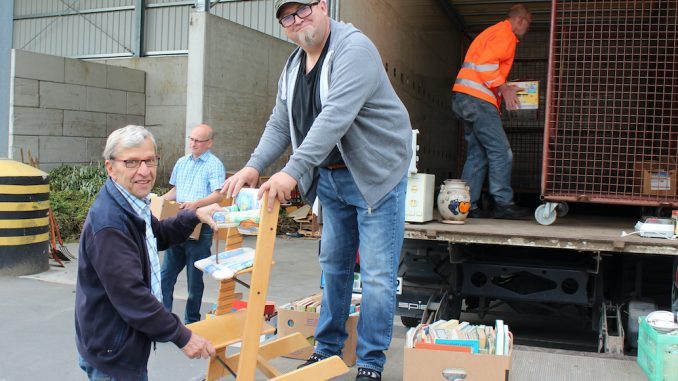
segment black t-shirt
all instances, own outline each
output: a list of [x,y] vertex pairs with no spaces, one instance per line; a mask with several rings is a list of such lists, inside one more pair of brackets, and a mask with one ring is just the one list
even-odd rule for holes
[[[303,141],[322,108],[320,97],[320,83],[321,77],[320,72],[328,50],[330,36],[328,36],[325,46],[318,60],[313,68],[307,73],[305,73],[306,63],[306,53],[302,50],[300,51],[301,59],[295,87],[292,108],[292,117],[297,135],[302,139],[299,139],[299,145]],[[321,167],[344,162],[336,145],[326,159],[321,163]]]

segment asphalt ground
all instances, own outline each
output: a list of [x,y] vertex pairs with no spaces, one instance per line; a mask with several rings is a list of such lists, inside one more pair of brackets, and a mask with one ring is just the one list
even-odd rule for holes
[[[85,373],[78,368],[74,337],[74,310],[76,263],[71,261],[63,268],[52,266],[47,272],[23,277],[0,277],[0,294],[2,323],[0,327],[0,381],[51,380],[87,380]],[[511,381],[571,380],[622,381],[647,379],[633,357],[615,357],[594,353],[524,346],[515,346]],[[320,271],[317,259],[318,241],[314,239],[295,238],[291,239],[281,237],[276,240],[275,265],[272,271],[267,299],[279,305],[318,292]],[[188,360],[174,344],[160,344],[151,355],[148,368],[150,380],[200,380],[206,373],[206,360]],[[403,349],[406,330],[396,315],[391,347],[387,352],[387,363],[383,376],[384,380],[403,380]],[[186,294],[185,278],[182,273],[175,288],[175,301],[174,312],[183,317]],[[205,277],[205,289],[202,312],[209,311],[217,296],[218,282]],[[283,372],[295,369],[302,361],[280,358],[271,362]],[[357,370],[354,365],[349,373],[335,380],[354,380]],[[254,238],[246,237],[245,246],[254,247]],[[77,244],[69,244],[70,251],[77,254]],[[236,291],[247,292],[239,285]],[[418,366],[426,367],[425,363]]]

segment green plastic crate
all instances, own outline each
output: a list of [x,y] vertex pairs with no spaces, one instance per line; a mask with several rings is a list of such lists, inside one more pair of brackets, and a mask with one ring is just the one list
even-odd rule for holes
[[[639,317],[639,328],[637,362],[650,381],[678,381],[678,335],[674,334],[672,335],[662,334],[653,329],[646,321],[645,316]],[[673,355],[668,354],[670,346],[672,351]]]

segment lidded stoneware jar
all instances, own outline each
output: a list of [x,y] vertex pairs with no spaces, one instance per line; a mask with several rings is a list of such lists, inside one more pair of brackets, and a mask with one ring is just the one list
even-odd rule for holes
[[443,223],[464,224],[471,206],[469,188],[463,180],[457,179],[449,179],[444,181],[441,185],[437,200],[437,206]]

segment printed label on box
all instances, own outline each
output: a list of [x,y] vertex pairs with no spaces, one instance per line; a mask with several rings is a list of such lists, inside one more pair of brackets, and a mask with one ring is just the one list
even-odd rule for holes
[[539,81],[524,81],[522,82],[509,82],[510,85],[515,85],[522,89],[522,90],[516,93],[518,97],[520,104],[519,109],[523,110],[538,109],[539,107]]
[[666,171],[662,171],[658,170],[659,171],[651,171],[651,190],[671,190],[671,178],[670,173]]

